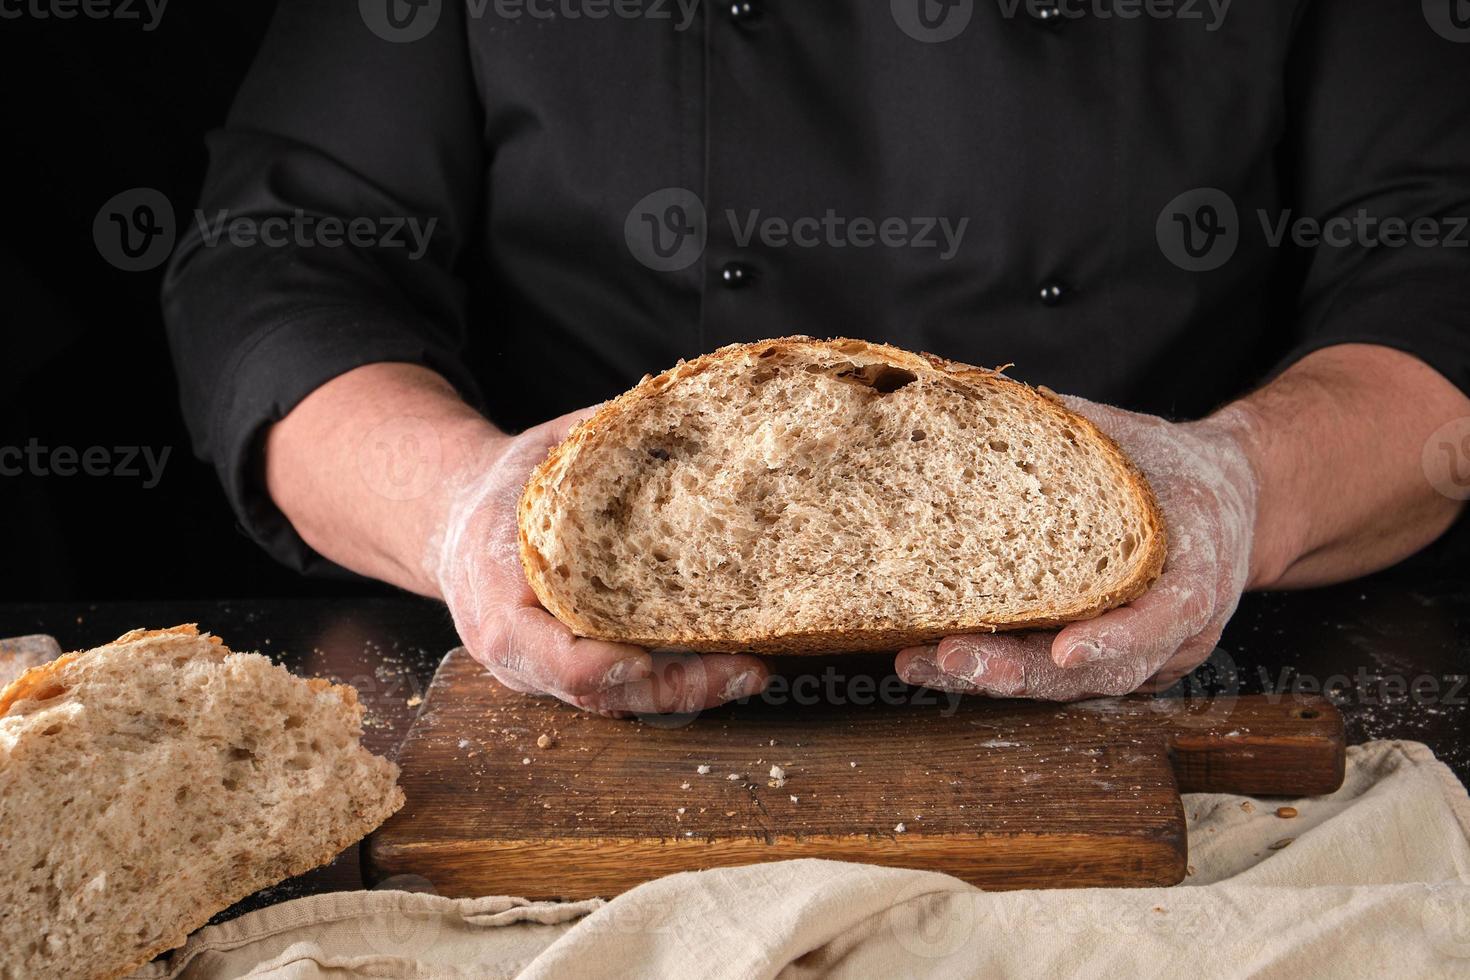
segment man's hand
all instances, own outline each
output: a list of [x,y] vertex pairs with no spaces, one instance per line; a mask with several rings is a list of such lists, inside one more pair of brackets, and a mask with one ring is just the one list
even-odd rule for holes
[[1163,574],[1150,590],[1132,603],[1057,631],[953,636],[934,646],[907,649],[898,655],[897,673],[908,682],[954,691],[1061,701],[1167,687],[1205,660],[1214,648],[1247,583],[1258,498],[1257,480],[1245,448],[1250,421],[1239,407],[1198,423],[1178,424],[1069,397],[1067,407],[1087,417],[1113,438],[1145,473],[1158,498],[1167,526],[1168,548]]
[[[265,474],[272,498],[309,545],[338,564],[416,592],[445,599],[466,648],[500,681],[519,690],[553,695],[578,706],[608,714],[688,712],[760,692],[768,676],[763,662],[748,656],[683,656],[577,637],[540,607],[525,578],[518,556],[516,505],[527,476],[585,412],[553,420],[516,437],[506,436],[464,403],[444,378],[413,364],[380,363],[360,367],[321,386],[268,433]],[[417,451],[405,490],[402,460],[389,451],[398,441],[383,432],[409,432]]]
[[1347,344],[1317,350],[1294,364],[1269,384],[1202,422],[1176,424],[1075,399],[1067,402],[1115,439],[1146,474],[1159,499],[1170,535],[1164,574],[1147,594],[1123,607],[1055,632],[949,637],[936,646],[905,650],[898,657],[898,673],[912,683],[997,696],[1066,700],[1166,688],[1208,657],[1245,588],[1299,588],[1343,581],[1392,565],[1431,543],[1457,519],[1463,502],[1438,490],[1422,459],[1441,426],[1470,417],[1470,400],[1437,371],[1410,355],[1377,345]]
[[578,637],[541,607],[526,579],[519,557],[516,504],[530,473],[588,410],[547,422],[516,437],[503,437],[492,446],[486,460],[448,492],[442,527],[434,534],[426,565],[454,619],[459,635],[473,656],[502,683],[521,692],[551,694],[577,706],[605,714],[691,712],[761,692],[768,676],[761,660],[751,656],[654,654],[630,645]]

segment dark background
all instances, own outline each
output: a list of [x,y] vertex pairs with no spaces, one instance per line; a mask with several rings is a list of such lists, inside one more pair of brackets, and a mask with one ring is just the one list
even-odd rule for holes
[[[274,562],[241,532],[210,467],[195,458],[177,404],[176,379],[165,339],[157,296],[164,266],[145,272],[123,272],[106,262],[93,243],[92,223],[103,203],[131,187],[153,187],[170,199],[180,227],[191,220],[206,163],[203,134],[220,124],[265,32],[274,3],[168,4],[154,31],[144,31],[147,10],[131,0],[137,20],[35,17],[27,0],[20,16],[0,17],[0,178],[5,189],[0,259],[0,447],[25,447],[32,439],[46,448],[141,447],[171,451],[159,486],[145,489],[143,476],[0,476],[0,600],[93,600],[391,594],[386,586],[344,578],[305,579]],[[1445,571],[1442,559],[1426,553],[1389,574],[1395,577]]]
[[6,190],[0,249],[0,446],[92,447],[143,446],[172,449],[159,486],[144,490],[145,476],[0,476],[0,599],[111,599],[387,592],[376,585],[305,579],[278,565],[240,532],[210,467],[195,459],[177,405],[174,369],[167,349],[157,297],[163,269],[128,273],[107,264],[93,244],[92,222],[100,207],[116,193],[138,186],[155,187],[170,199],[180,226],[190,220],[206,164],[203,134],[220,123],[266,29],[273,3],[169,3],[153,31],[144,32],[147,10],[134,0],[139,19],[0,18],[0,165]]

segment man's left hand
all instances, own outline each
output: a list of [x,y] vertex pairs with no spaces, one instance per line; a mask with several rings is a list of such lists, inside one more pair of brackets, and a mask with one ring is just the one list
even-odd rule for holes
[[1163,512],[1169,539],[1163,574],[1147,593],[1130,603],[1089,620],[1073,623],[1060,630],[951,636],[934,645],[906,649],[897,656],[897,674],[907,682],[946,690],[1002,697],[1065,701],[1167,688],[1205,660],[1214,649],[1250,578],[1252,541],[1257,513],[1258,481],[1247,451],[1252,422],[1247,410],[1237,405],[1198,423],[1175,423],[1074,398],[1063,398],[1068,407],[1088,418],[1117,442],[1148,478]]

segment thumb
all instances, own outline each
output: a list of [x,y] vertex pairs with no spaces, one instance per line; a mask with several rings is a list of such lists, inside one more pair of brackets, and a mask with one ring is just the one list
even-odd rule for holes
[[552,445],[562,442],[577,425],[594,415],[605,403],[578,409],[542,423],[526,431],[524,436]]

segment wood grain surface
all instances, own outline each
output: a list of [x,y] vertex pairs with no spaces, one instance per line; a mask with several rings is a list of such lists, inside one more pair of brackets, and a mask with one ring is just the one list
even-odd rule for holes
[[1297,795],[1328,793],[1341,784],[1344,761],[1342,719],[1323,698],[1216,697],[1107,699],[1063,705],[957,696],[905,686],[893,676],[873,673],[877,659],[848,658],[794,668],[764,696],[696,716],[612,720],[501,688],[461,650],[446,656],[399,757],[408,804],[368,842],[365,865],[374,881],[396,874],[423,875],[441,895],[509,894],[535,898],[610,896],[667,873],[798,857],[819,857],[943,871],[986,888],[1170,885],[1184,878],[1187,854],[1180,790]]

